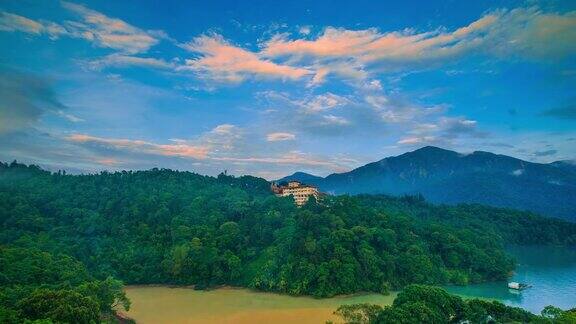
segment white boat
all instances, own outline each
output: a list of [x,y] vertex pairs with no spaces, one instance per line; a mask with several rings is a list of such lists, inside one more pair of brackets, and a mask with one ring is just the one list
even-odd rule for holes
[[508,288],[518,290],[520,290],[531,287],[530,285],[522,283],[514,282],[509,282],[508,284]]

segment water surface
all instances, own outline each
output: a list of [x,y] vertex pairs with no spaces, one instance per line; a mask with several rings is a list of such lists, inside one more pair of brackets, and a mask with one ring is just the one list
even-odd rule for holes
[[223,288],[207,291],[198,291],[188,288],[152,287],[127,287],[126,292],[132,303],[131,310],[126,314],[140,323],[175,323],[295,323],[323,323],[327,320],[339,321],[333,314],[334,310],[343,304],[366,303],[385,305],[391,304],[396,294],[386,296],[378,294],[370,294],[322,299],[317,299],[309,297],[295,297],[270,293],[252,291],[247,289],[233,288]]
[[511,280],[532,285],[534,287],[519,291],[507,289],[507,282],[497,282],[457,287],[444,287],[449,291],[463,296],[496,299],[508,305],[520,307],[537,314],[547,305],[553,305],[565,309],[576,307],[576,248],[535,246],[515,246],[509,248],[509,253],[516,257],[519,264]]

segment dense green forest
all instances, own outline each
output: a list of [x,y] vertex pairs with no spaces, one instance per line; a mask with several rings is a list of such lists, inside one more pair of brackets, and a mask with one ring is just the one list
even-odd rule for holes
[[565,311],[553,306],[548,306],[543,309],[541,315],[533,314],[520,308],[507,306],[499,302],[476,299],[463,299],[459,296],[451,295],[441,288],[421,285],[409,285],[397,296],[392,305],[383,308],[377,305],[365,304],[344,305],[338,308],[334,313],[339,316],[348,324],[399,323],[488,323],[542,323],[567,324],[576,323],[576,308]]
[[49,319],[64,322],[69,314],[51,314],[49,303],[79,303],[76,308],[89,323],[99,314],[108,314],[115,304],[129,306],[121,292],[121,281],[127,284],[165,284],[194,285],[199,289],[220,285],[233,285],[297,295],[303,294],[324,297],[361,291],[384,292],[411,284],[469,283],[505,279],[514,268],[514,262],[504,251],[505,244],[576,244],[576,224],[516,211],[475,205],[437,206],[426,203],[421,197],[355,196],[327,197],[320,203],[313,201],[298,209],[290,198],[278,198],[270,193],[268,181],[250,176],[236,177],[223,175],[212,177],[163,169],[133,172],[127,171],[89,175],[68,175],[63,172],[52,173],[14,162],[0,165],[0,313],[8,318]]
[[81,323],[116,322],[114,315],[115,310],[120,308],[129,309],[130,303],[123,291],[121,282],[110,277],[99,280],[91,276],[83,264],[69,256],[61,254],[53,254],[33,248],[14,248],[0,247],[0,314],[0,323],[20,323],[25,320],[40,321],[36,323]]

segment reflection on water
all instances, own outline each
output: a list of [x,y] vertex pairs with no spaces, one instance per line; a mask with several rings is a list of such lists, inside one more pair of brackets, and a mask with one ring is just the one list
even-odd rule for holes
[[565,309],[576,307],[576,248],[532,246],[526,247],[514,246],[509,248],[509,252],[516,258],[519,263],[516,272],[511,280],[533,285],[533,287],[520,291],[508,289],[506,282],[487,283],[462,287],[446,287],[448,291],[465,296],[497,299],[508,305],[521,307],[535,313],[539,313],[546,305],[553,305]]

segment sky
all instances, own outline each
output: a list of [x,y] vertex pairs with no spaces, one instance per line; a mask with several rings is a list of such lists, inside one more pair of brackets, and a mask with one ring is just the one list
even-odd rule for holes
[[347,171],[367,163],[430,145],[466,153],[483,150],[543,163],[576,159],[576,1],[439,1],[344,1],[326,0],[302,1],[71,1],[4,0],[0,2],[0,160],[33,163],[47,169],[83,173],[107,170],[169,168],[214,175],[224,171],[236,175],[250,174],[273,180],[298,170],[320,175]]

